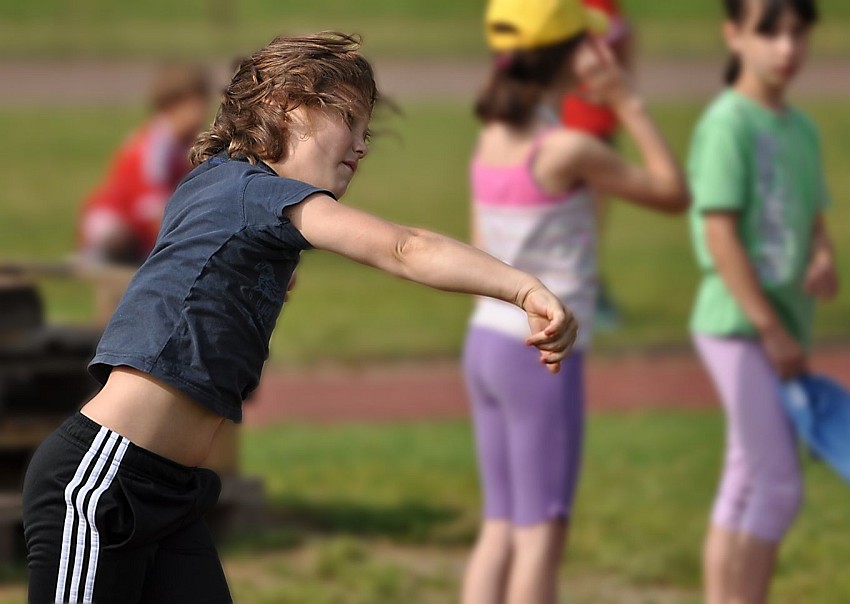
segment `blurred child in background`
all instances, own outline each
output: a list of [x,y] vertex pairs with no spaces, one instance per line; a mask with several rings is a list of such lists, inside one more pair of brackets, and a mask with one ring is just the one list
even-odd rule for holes
[[[484,500],[484,522],[464,579],[464,604],[550,604],[556,601],[557,574],[580,465],[583,427],[583,352],[590,344],[597,287],[595,214],[591,188],[663,212],[680,212],[687,207],[688,195],[683,173],[606,44],[586,35],[594,19],[577,0],[491,0],[486,15],[486,37],[494,53],[491,77],[474,108],[483,125],[471,165],[474,243],[508,263],[536,275],[572,309],[580,324],[575,352],[565,361],[557,379],[550,379],[526,345],[522,314],[503,303],[480,299],[472,318],[464,355],[464,369],[471,400]],[[591,97],[610,106],[640,149],[642,164],[629,164],[597,137],[559,124],[564,93],[582,81]]]
[[151,117],[132,134],[118,150],[103,181],[85,201],[79,221],[79,243],[83,255],[92,260],[139,266],[153,248],[160,226],[166,202],[190,168],[188,157],[189,149],[206,122],[210,107],[210,83],[207,73],[201,68],[189,65],[174,64],[160,67],[151,83],[149,101]]
[[791,426],[779,403],[778,382],[805,372],[812,325],[813,297],[832,298],[838,290],[833,250],[822,213],[828,204],[817,129],[807,117],[786,102],[786,91],[805,60],[810,30],[818,18],[816,0],[725,0],[726,18],[723,31],[732,56],[726,74],[727,89],[707,108],[695,131],[689,162],[689,176],[695,200],[691,215],[692,236],[703,275],[691,321],[696,347],[716,386],[726,414],[727,430],[724,470],[715,501],[703,558],[708,604],[757,603],[766,602],[779,544],[795,517],[802,501],[801,473]]
[[[599,138],[609,144],[614,145],[619,126],[616,114],[609,106],[593,101],[579,91],[573,91],[565,95],[562,105],[562,121],[566,127],[587,132]],[[618,63],[629,72],[633,62],[634,32],[625,17],[618,0],[582,0],[584,6],[605,15],[608,25],[602,39],[607,43]],[[604,278],[600,275],[596,299],[595,327],[602,329],[614,329],[622,318]],[[599,195],[594,195],[599,243],[603,243],[607,203],[605,198]]]

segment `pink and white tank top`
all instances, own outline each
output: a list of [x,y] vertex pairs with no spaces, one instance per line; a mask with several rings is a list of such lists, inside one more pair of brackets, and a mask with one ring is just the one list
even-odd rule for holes
[[[543,191],[534,179],[532,165],[543,139],[552,131],[548,130],[537,136],[527,158],[522,164],[510,166],[488,166],[474,156],[471,166],[471,182],[475,219],[483,249],[506,263],[536,276],[570,308],[580,323],[576,349],[585,349],[590,345],[597,286],[595,216],[592,196],[585,186],[563,194],[553,195]],[[525,313],[511,304],[487,298],[479,298],[471,320],[472,325],[489,328],[523,340],[530,334]]]

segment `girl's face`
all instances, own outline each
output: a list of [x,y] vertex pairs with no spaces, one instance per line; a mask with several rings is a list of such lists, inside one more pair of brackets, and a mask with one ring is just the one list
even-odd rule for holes
[[302,106],[290,111],[288,151],[279,162],[268,162],[278,175],[298,180],[331,191],[338,198],[342,198],[358,168],[359,162],[368,154],[368,118],[365,114],[348,116],[344,118],[335,112],[310,109]]
[[742,68],[742,75],[754,76],[758,81],[772,88],[785,88],[804,64],[808,49],[809,27],[789,8],[784,8],[772,31],[766,32],[758,32],[758,25],[762,17],[763,8],[759,0],[750,0],[744,23],[725,22],[724,33],[729,48],[740,57]]

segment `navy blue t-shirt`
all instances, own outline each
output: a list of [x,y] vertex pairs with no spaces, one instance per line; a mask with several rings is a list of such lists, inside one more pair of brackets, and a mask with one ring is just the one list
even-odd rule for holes
[[134,277],[103,334],[88,371],[103,384],[113,367],[122,365],[138,369],[178,389],[212,411],[237,422],[242,421],[242,401],[257,386],[274,326],[281,310],[287,286],[303,250],[311,245],[282,213],[285,207],[299,203],[314,193],[333,194],[301,182],[279,177],[265,163],[256,165],[221,154],[199,165],[185,178],[167,204],[156,247]]

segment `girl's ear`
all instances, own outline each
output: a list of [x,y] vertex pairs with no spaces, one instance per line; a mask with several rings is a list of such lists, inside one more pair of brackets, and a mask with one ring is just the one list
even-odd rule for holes
[[734,54],[740,54],[741,39],[741,27],[736,23],[730,20],[725,20],[722,29],[722,33],[726,44],[729,50]]
[[314,116],[315,113],[303,106],[299,106],[289,111],[289,117],[288,132],[290,144],[295,141],[304,141],[308,139],[315,129]]

